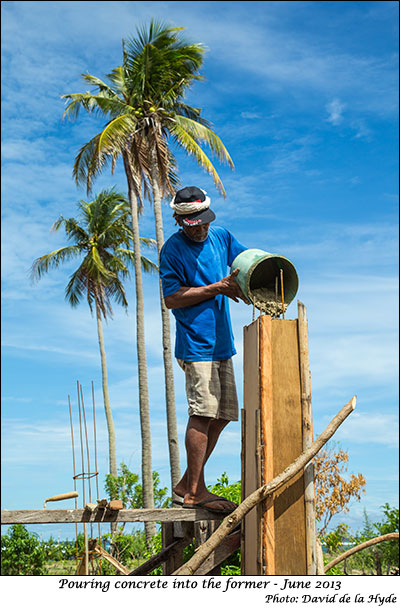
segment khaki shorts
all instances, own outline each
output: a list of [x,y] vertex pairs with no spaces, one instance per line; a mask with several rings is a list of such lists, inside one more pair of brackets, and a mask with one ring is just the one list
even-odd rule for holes
[[238,421],[238,403],[232,359],[221,361],[184,361],[178,359],[178,363],[185,372],[186,382],[186,390],[189,407],[188,411],[189,416],[194,415],[234,421]]

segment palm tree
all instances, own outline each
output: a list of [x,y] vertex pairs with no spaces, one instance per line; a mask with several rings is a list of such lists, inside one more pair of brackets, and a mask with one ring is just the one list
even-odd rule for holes
[[[218,189],[225,195],[224,187],[213,165],[202,148],[202,144],[207,144],[220,161],[225,161],[233,168],[233,163],[224,145],[201,114],[201,110],[185,105],[182,99],[186,89],[193,81],[202,79],[197,70],[201,67],[204,50],[200,44],[189,44],[179,38],[180,28],[173,28],[151,21],[148,31],[144,28],[138,30],[138,37],[123,43],[123,63],[107,75],[110,84],[88,74],[82,76],[86,81],[97,89],[96,95],[90,92],[64,95],[70,101],[63,116],[76,117],[81,107],[90,112],[96,112],[109,119],[103,130],[82,147],[76,158],[73,173],[78,184],[85,183],[90,192],[93,180],[107,162],[111,162],[114,169],[118,156],[122,157],[127,178],[132,211],[133,233],[137,233],[136,223],[138,208],[142,203],[141,190],[143,185],[145,196],[152,189],[158,252],[164,243],[161,207],[161,199],[169,193],[173,193],[178,182],[175,170],[176,163],[169,145],[170,140],[181,147],[211,174]],[[163,338],[163,350],[166,388],[167,417],[172,487],[180,480],[180,474],[173,381],[169,313],[164,304],[160,286]]]
[[[37,258],[32,265],[31,274],[33,279],[39,279],[52,268],[57,268],[62,264],[76,258],[83,259],[66,286],[65,297],[72,307],[76,307],[85,295],[92,313],[95,309],[102,372],[102,385],[109,443],[109,470],[111,475],[117,476],[117,469],[114,425],[109,397],[106,357],[104,343],[102,320],[112,316],[111,298],[126,309],[128,304],[123,283],[129,276],[128,266],[134,263],[135,255],[130,248],[132,241],[132,232],[128,222],[129,206],[126,197],[112,189],[102,191],[92,202],[80,201],[78,205],[81,219],[59,217],[51,229],[56,231],[63,227],[69,241],[73,243]],[[153,262],[142,256],[141,263],[145,271],[153,271],[157,269]],[[149,246],[153,245],[153,240],[141,238],[141,242]]]

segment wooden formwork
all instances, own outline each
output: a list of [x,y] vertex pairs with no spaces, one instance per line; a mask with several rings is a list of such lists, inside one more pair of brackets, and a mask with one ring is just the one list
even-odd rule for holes
[[[242,413],[242,495],[243,499],[283,471],[302,453],[304,447],[303,430],[304,395],[302,383],[301,351],[299,347],[299,329],[298,320],[271,319],[269,315],[263,315],[244,329],[244,407]],[[260,504],[245,517],[242,527],[242,575],[302,575],[314,573],[308,559],[309,554],[306,518],[304,472],[302,471],[270,499]]]

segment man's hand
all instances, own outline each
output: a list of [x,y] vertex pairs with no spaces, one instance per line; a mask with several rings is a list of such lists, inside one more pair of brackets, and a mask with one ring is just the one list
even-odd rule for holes
[[176,292],[169,296],[165,297],[164,301],[167,308],[172,309],[191,306],[212,298],[219,294],[227,296],[237,302],[241,299],[247,304],[251,303],[244,295],[236,281],[235,278],[239,272],[239,267],[228,276],[213,284],[207,286],[191,287],[182,287]]
[[232,299],[236,302],[239,302],[239,299],[243,300],[247,304],[251,303],[244,295],[239,285],[235,279],[239,272],[239,268],[236,268],[231,274],[222,279],[217,283],[220,294],[227,296]]

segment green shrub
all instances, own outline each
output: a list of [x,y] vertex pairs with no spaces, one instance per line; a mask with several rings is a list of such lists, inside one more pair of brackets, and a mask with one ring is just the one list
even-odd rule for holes
[[39,539],[37,534],[33,533],[29,533],[23,525],[18,524],[10,527],[7,535],[1,537],[1,574],[9,576],[20,575],[44,575],[48,573],[45,567],[46,557],[45,551],[42,544]]

